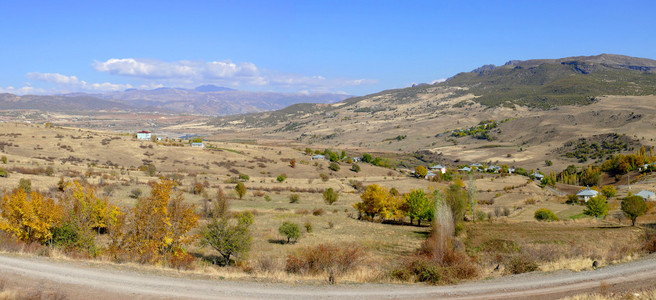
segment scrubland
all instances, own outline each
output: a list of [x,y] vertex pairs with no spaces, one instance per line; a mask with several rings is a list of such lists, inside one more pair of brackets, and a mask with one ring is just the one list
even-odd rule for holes
[[[359,161],[360,172],[351,171],[353,163],[345,158],[337,162],[338,170],[331,169],[328,160],[312,160],[315,151],[284,146],[205,141],[206,148],[193,148],[184,140],[141,141],[129,134],[94,131],[37,124],[0,123],[0,154],[7,159],[0,166],[9,176],[0,178],[4,204],[20,188],[38,192],[58,205],[63,202],[62,220],[77,220],[75,203],[102,203],[103,211],[96,216],[101,224],[90,225],[84,244],[58,244],[53,242],[52,226],[39,238],[22,238],[10,232],[0,232],[0,251],[50,256],[56,259],[88,259],[109,263],[133,264],[143,267],[172,268],[185,273],[246,280],[339,282],[408,282],[421,281],[440,284],[540,270],[549,271],[564,269],[582,270],[591,269],[593,260],[602,266],[636,258],[648,252],[644,229],[632,226],[624,220],[581,218],[584,207],[565,203],[566,198],[541,187],[539,183],[521,175],[476,174],[472,177],[456,174],[452,180],[431,181],[411,177],[408,171],[380,167]],[[216,218],[225,218],[230,225],[245,214],[253,215],[247,230],[251,239],[248,250],[234,255],[226,262],[214,247],[199,243],[205,236],[204,228]],[[455,211],[451,202],[452,232],[442,232],[446,221],[417,223],[408,218],[407,197],[414,190],[423,190],[430,202],[458,201],[463,207]],[[139,209],[152,202],[156,204],[142,216],[154,218],[156,212],[167,211],[162,235],[147,234],[150,245],[137,238]],[[397,203],[369,215],[355,204],[362,203],[368,187],[375,184],[383,189],[386,201]],[[538,222],[532,217],[537,208],[549,208],[562,221]],[[297,223],[300,235],[290,242],[278,229],[285,222]],[[335,204],[327,204],[322,193],[331,188],[339,195]],[[467,192],[475,189],[475,214],[472,219]],[[241,198],[235,188],[240,182],[246,189]],[[228,204],[221,213],[215,212],[219,203]],[[349,152],[345,156],[360,157],[363,153]],[[638,220],[651,220],[651,212]],[[75,224],[91,224],[86,219]]]

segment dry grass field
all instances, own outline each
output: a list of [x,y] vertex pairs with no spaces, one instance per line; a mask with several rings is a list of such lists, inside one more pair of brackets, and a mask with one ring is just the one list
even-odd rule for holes
[[[305,280],[326,280],[320,276],[287,274],[284,270],[287,256],[321,244],[349,245],[354,244],[363,247],[367,253],[365,262],[354,271],[344,276],[345,281],[368,282],[392,280],[385,275],[399,260],[414,254],[429,234],[430,227],[403,225],[396,225],[358,220],[353,204],[360,202],[360,194],[353,186],[352,181],[361,182],[364,186],[374,183],[406,193],[413,189],[446,189],[446,184],[413,178],[403,172],[362,163],[360,172],[351,172],[349,163],[341,162],[339,171],[331,171],[326,160],[313,160],[299,147],[206,139],[206,148],[193,148],[176,140],[155,142],[138,140],[130,134],[23,123],[0,123],[0,155],[7,157],[7,164],[0,164],[10,175],[6,178],[0,177],[0,188],[7,192],[16,187],[21,179],[29,179],[34,190],[55,191],[61,178],[86,182],[97,187],[99,195],[122,207],[132,207],[137,201],[132,195],[137,188],[146,196],[150,190],[148,183],[163,177],[174,178],[180,183],[177,188],[187,201],[195,204],[201,216],[209,198],[213,198],[219,187],[228,195],[231,212],[250,211],[254,214],[252,250],[245,266],[218,268],[203,259],[219,255],[216,251],[194,244],[189,245],[187,251],[198,258],[196,272],[227,278],[263,278],[282,281]],[[536,208],[548,207],[564,220],[581,214],[583,206],[564,204],[563,199],[521,175],[503,176],[482,173],[474,178],[479,211],[483,211],[486,220],[467,224],[458,239],[469,253],[475,257],[487,276],[497,276],[489,270],[512,255],[538,253],[540,268],[547,270],[570,268],[579,270],[596,258],[605,264],[632,258],[640,254],[638,241],[642,230],[606,221],[587,220],[540,223],[532,219]],[[277,229],[286,220],[301,225],[302,235],[296,244],[285,244]],[[509,241],[518,247],[516,253],[485,249],[484,244],[498,240]],[[339,200],[333,205],[325,204],[321,192],[330,187],[339,193]],[[241,174],[248,191],[242,199],[238,199],[234,187]],[[298,203],[289,203],[292,194],[298,195]],[[287,175],[283,183],[276,180],[281,173]],[[146,165],[154,166],[150,174],[142,168]],[[102,235],[97,240],[101,244],[107,241]],[[193,192],[198,183],[203,191]],[[348,149],[347,155],[361,155]],[[290,165],[291,159],[296,161],[295,168]],[[207,220],[201,218],[200,225],[206,224]],[[500,216],[500,210],[509,212]],[[627,245],[620,249],[616,244]]]

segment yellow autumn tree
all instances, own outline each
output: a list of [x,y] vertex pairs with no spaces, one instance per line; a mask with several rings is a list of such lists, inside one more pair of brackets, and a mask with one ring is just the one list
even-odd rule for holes
[[181,192],[173,192],[174,182],[169,180],[162,180],[152,185],[151,195],[140,200],[127,216],[118,218],[116,233],[111,233],[112,243],[110,250],[114,252],[127,252],[142,263],[153,263],[166,258],[170,254],[179,254],[183,245],[198,238],[190,232],[197,224],[198,218],[193,205],[185,203]]
[[386,188],[375,184],[371,184],[366,187],[364,192],[361,195],[362,202],[357,203],[353,205],[360,213],[361,215],[365,215],[372,219],[377,216],[378,216],[384,219],[397,218],[403,216],[402,206],[403,202],[399,197],[394,195]]
[[62,214],[62,208],[51,198],[37,191],[33,191],[28,194],[23,188],[18,188],[12,192],[3,196],[1,207],[2,209],[0,223],[0,229],[11,234],[21,240],[28,242],[33,242],[46,243],[52,236],[51,229],[59,224]]
[[65,209],[62,225],[54,230],[53,244],[67,249],[74,248],[84,250],[92,255],[96,255],[98,250],[95,244],[96,235],[106,231],[111,222],[116,222],[117,215],[120,214],[119,208],[109,204],[107,200],[97,196],[95,188],[89,185],[83,184],[78,181],[64,183],[64,192],[59,201]]

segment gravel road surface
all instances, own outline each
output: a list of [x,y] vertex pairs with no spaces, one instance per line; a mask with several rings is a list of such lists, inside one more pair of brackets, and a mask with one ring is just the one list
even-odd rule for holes
[[126,270],[109,266],[104,267],[82,262],[61,262],[39,257],[25,257],[8,254],[0,254],[0,276],[7,278],[18,278],[24,282],[37,282],[41,285],[56,286],[71,299],[112,299],[129,297],[136,299],[337,299],[524,299],[529,297],[533,299],[551,299],[584,292],[617,291],[632,290],[656,286],[656,256],[651,256],[641,260],[605,267],[595,270],[579,272],[562,271],[550,273],[532,273],[487,280],[483,280],[448,286],[369,284],[310,285],[200,279],[196,279],[181,275],[176,277],[146,273],[131,269]]

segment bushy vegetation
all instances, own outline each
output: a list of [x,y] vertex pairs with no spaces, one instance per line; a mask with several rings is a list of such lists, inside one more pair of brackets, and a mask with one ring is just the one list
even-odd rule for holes
[[626,151],[633,151],[633,145],[638,144],[636,141],[634,141],[625,135],[620,135],[612,132],[611,134],[597,135],[590,138],[581,138],[575,141],[569,141],[565,143],[563,147],[559,149],[559,152],[564,153],[563,156],[570,158],[576,158],[580,162],[585,162],[589,160],[596,160],[600,162],[611,157],[610,155]]
[[635,223],[638,216],[644,215],[647,210],[646,204],[643,198],[639,196],[629,196],[624,198],[621,204],[621,209],[627,216],[632,221],[632,225],[635,226]]
[[287,221],[285,221],[278,229],[279,233],[284,237],[287,239],[286,242],[287,243],[295,242],[299,239],[301,235],[301,231],[299,225],[295,223]]
[[550,210],[545,208],[539,208],[541,209],[536,210],[534,214],[534,218],[539,221],[557,221],[558,217]]
[[585,203],[586,208],[584,213],[588,215],[593,216],[596,218],[602,218],[608,215],[608,204],[604,195],[598,195],[591,198]]
[[323,196],[324,202],[329,205],[331,205],[338,201],[339,195],[333,188],[329,188],[324,191]]
[[221,213],[221,207],[215,207],[216,217],[212,218],[211,222],[202,230],[202,238],[200,244],[203,246],[210,246],[220,253],[223,257],[223,265],[229,265],[231,256],[236,256],[242,259],[246,259],[251,248],[252,240],[252,236],[249,229],[253,222],[253,214],[247,211],[238,214],[236,224],[232,224],[225,212]]
[[358,267],[366,258],[365,252],[359,245],[352,245],[340,246],[328,244],[320,244],[314,247],[308,247],[294,254],[287,255],[285,270],[290,273],[299,274],[309,274],[314,275],[323,274],[327,277],[328,283],[335,284],[338,277]]
[[499,124],[507,122],[510,119],[507,119],[500,122],[497,122],[493,120],[489,120],[481,121],[478,125],[471,127],[467,129],[454,130],[450,136],[457,137],[471,136],[477,139],[482,139],[487,140],[492,142],[493,138],[490,134],[492,130],[498,128]]

